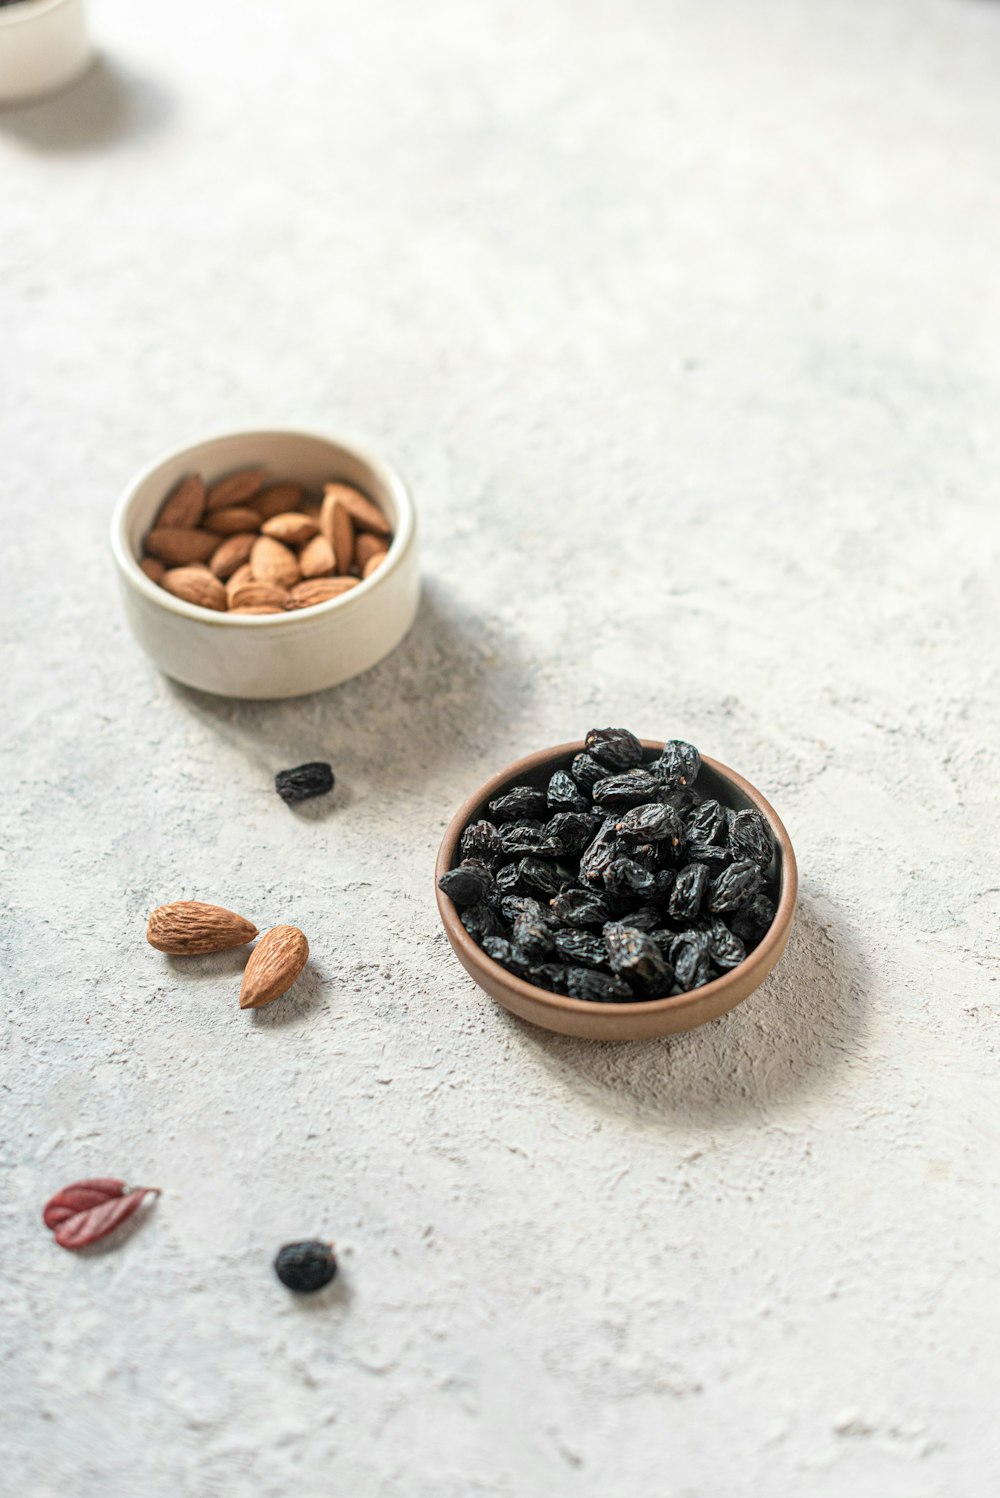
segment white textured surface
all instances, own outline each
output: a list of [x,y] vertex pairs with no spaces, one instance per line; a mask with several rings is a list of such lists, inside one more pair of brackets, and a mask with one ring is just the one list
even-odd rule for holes
[[[743,1498],[955,1498],[996,1489],[998,1043],[997,694],[1000,351],[1000,5],[978,0],[432,2],[368,0],[146,5],[94,0],[105,64],[60,101],[0,116],[5,669],[2,1314],[3,1488],[18,1495],[432,1498]],[[790,952],[763,991],[729,1017],[677,1041],[606,1050],[525,1029],[472,990],[438,933],[428,877],[440,830],[459,797],[499,763],[600,721],[689,737],[760,784],[788,822],[804,879]],[[119,618],[104,533],[116,491],[134,468],[171,442],[258,420],[358,429],[400,462],[422,507],[426,600],[409,641],[363,681],[292,705],[225,705],[170,686],[136,652]],[[256,1016],[237,1011],[237,959],[170,962],[143,944],[147,909],[182,894],[228,902],[261,923],[301,923],[316,957],[292,999]],[[108,1171],[164,1188],[149,1218],[115,1251],[61,1254],[39,1224],[40,1205],[64,1181]],[[301,1304],[276,1285],[268,1264],[281,1240],[317,1231],[337,1238],[345,1271],[335,1294]],[[335,801],[294,816],[269,788],[273,770],[316,755],[336,764]]]

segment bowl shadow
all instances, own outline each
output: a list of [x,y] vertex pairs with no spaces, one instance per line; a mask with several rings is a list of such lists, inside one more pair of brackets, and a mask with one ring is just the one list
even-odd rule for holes
[[550,1071],[602,1109],[648,1120],[714,1126],[763,1120],[774,1111],[793,1104],[799,1094],[820,1090],[861,1048],[867,1027],[867,966],[841,914],[820,895],[808,894],[799,896],[788,946],[776,967],[759,988],[727,1014],[696,1029],[659,1040],[603,1044],[556,1035],[505,1015],[523,1045],[535,1047]]
[[110,146],[121,140],[146,136],[162,128],[173,112],[173,103],[161,84],[99,54],[84,74],[60,92],[44,98],[0,108],[0,129],[19,138],[28,146],[40,152],[63,153],[84,152]]
[[[471,765],[495,763],[498,742],[510,742],[532,701],[533,687],[516,644],[496,622],[465,610],[443,590],[425,582],[416,618],[405,639],[382,661],[363,674],[323,692],[295,698],[257,701],[216,697],[167,679],[169,688],[179,703],[205,722],[263,771],[272,790],[275,772],[311,760],[328,760],[337,779],[332,793],[288,811],[302,820],[324,820],[350,804],[355,786],[366,783],[398,798],[423,793],[432,777],[459,766],[466,785]],[[449,791],[443,810],[450,810],[453,792]]]

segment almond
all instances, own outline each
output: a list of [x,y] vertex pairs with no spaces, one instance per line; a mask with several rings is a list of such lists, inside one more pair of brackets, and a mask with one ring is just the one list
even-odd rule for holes
[[243,532],[226,537],[209,559],[209,566],[214,575],[223,580],[230,578],[239,568],[247,564],[252,547],[257,538],[254,532]]
[[299,565],[304,580],[332,575],[334,568],[334,557],[332,548],[324,535],[316,535],[303,546],[299,556]]
[[264,606],[282,608],[286,606],[289,596],[286,590],[278,585],[256,581],[251,578],[228,590],[229,608],[240,608]]
[[227,595],[222,583],[206,569],[199,567],[181,567],[165,571],[161,586],[176,596],[192,604],[216,611],[227,611]]
[[213,512],[207,515],[204,522],[204,528],[220,536],[225,536],[245,532],[255,532],[261,527],[261,519],[257,511],[249,507],[239,507],[235,506]]
[[292,483],[274,484],[256,495],[250,503],[264,521],[276,515],[296,510],[300,506],[302,498],[302,490],[299,485]]
[[182,566],[195,562],[206,561],[218,546],[218,537],[202,529],[171,528],[154,528],[148,535],[145,543],[146,551],[168,566]]
[[299,547],[318,534],[319,526],[317,522],[298,512],[285,512],[267,519],[261,526],[262,533],[293,547]]
[[365,565],[372,556],[385,553],[387,549],[387,543],[384,538],[375,536],[368,533],[359,533],[355,539],[353,565],[363,573]]
[[155,583],[160,583],[166,569],[162,562],[152,557],[145,557],[139,563],[140,569]]
[[251,551],[250,564],[255,580],[290,587],[300,579],[300,573],[298,563],[293,553],[280,542],[269,536],[259,536]]
[[320,527],[334,554],[336,571],[342,575],[349,572],[353,556],[354,544],[354,530],[350,515],[334,491],[342,486],[328,486],[321,510]]
[[339,482],[325,485],[325,499],[332,497],[341,502],[352,520],[356,528],[385,536],[391,535],[391,527],[379,508],[359,491],[351,486]]
[[207,508],[210,512],[232,506],[241,505],[259,493],[267,478],[267,471],[262,468],[244,470],[231,474],[213,484],[208,491],[207,500]]
[[257,937],[257,929],[250,921],[223,907],[196,901],[177,901],[159,907],[148,917],[147,942],[158,950],[175,955],[194,955],[219,952],[243,945]]
[[384,561],[387,555],[387,551],[382,551],[369,557],[362,570],[362,576],[365,580],[380,567]]
[[358,579],[345,577],[314,578],[301,582],[291,589],[288,595],[286,607],[293,610],[306,608],[337,598],[358,585]]
[[248,563],[239,567],[231,575],[226,583],[226,591],[231,605],[232,595],[237,588],[252,581],[252,573]]
[[321,511],[321,504],[317,502],[303,503],[301,509],[302,513],[319,522]]
[[205,510],[206,496],[205,483],[199,474],[186,476],[162,505],[156,520],[156,528],[194,528],[199,525]]
[[309,944],[303,932],[293,926],[279,925],[266,932],[250,955],[243,976],[240,995],[240,1009],[262,1007],[286,993],[304,968],[309,957]]

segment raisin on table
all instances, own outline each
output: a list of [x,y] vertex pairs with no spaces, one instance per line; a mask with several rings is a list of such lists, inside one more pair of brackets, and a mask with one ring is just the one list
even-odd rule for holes
[[279,772],[275,776],[275,786],[278,794],[286,804],[292,805],[329,792],[333,789],[335,779],[331,766],[326,762],[308,762],[297,767]]

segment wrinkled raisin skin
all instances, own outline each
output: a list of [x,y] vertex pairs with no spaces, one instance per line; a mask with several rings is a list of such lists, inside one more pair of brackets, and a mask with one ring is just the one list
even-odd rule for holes
[[275,776],[275,786],[278,794],[287,805],[294,805],[308,799],[328,793],[333,789],[335,778],[331,766],[325,762],[308,762],[297,767],[279,772]]
[[275,1274],[288,1289],[302,1293],[314,1293],[332,1281],[337,1274],[337,1263],[331,1245],[317,1240],[311,1240],[283,1245],[274,1261]]

